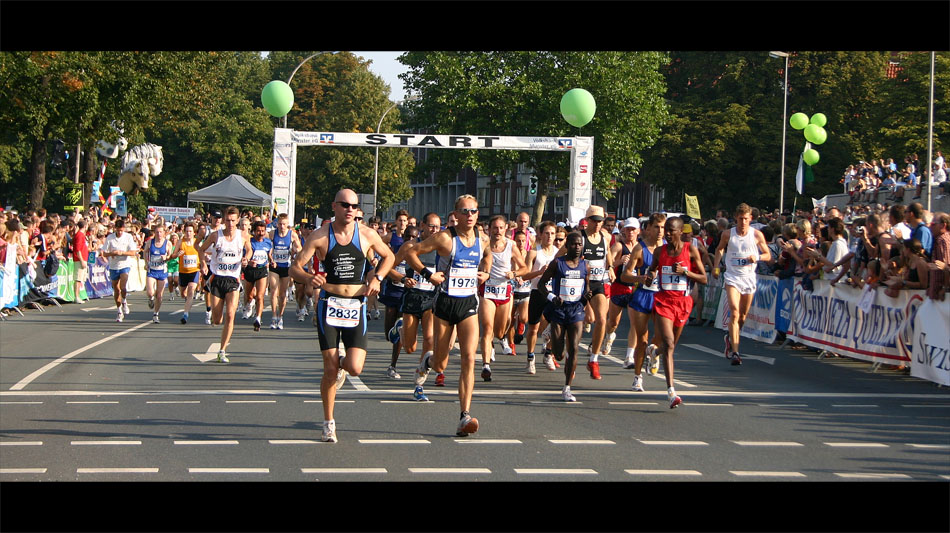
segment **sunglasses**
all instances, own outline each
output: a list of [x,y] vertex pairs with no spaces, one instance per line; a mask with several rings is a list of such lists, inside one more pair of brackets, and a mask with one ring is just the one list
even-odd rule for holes
[[338,201],[337,204],[341,207],[345,209],[359,209],[359,204],[354,203],[350,203]]
[[476,214],[480,211],[479,210],[478,208],[461,208],[463,209],[458,209],[458,212],[464,215],[471,215]]
[[561,242],[565,240],[565,238],[555,238],[554,241],[557,242]]

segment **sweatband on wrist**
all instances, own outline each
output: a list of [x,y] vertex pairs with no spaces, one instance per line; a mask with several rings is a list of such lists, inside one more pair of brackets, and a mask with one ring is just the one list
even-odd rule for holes
[[428,281],[433,273],[427,268],[424,268],[420,273],[420,275]]
[[548,293],[547,296],[547,300],[551,302],[553,302],[556,297],[555,294],[551,293]]

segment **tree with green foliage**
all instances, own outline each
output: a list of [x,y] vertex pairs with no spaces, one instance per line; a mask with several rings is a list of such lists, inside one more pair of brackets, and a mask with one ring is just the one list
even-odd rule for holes
[[[406,125],[409,130],[439,134],[562,137],[569,136],[594,136],[593,186],[607,196],[618,182],[633,181],[642,163],[641,152],[655,142],[667,117],[667,105],[663,98],[665,83],[659,70],[667,61],[666,54],[655,52],[546,52],[504,51],[500,52],[407,52],[398,59],[410,69],[401,76],[409,92],[420,95],[420,99],[407,104],[409,111]],[[569,177],[569,157],[566,153],[533,151],[467,150],[431,150],[426,164],[419,166],[418,175],[435,172],[439,183],[445,183],[466,166],[485,174],[505,174],[520,164],[527,164],[538,179],[538,190],[534,210],[534,224],[541,220],[548,192],[567,189]],[[560,99],[568,90],[579,87],[588,90],[596,100],[597,110],[591,122],[582,128],[573,128],[562,118],[559,109]]]

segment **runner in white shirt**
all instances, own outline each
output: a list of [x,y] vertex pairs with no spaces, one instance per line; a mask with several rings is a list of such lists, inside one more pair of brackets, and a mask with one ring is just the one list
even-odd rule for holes
[[247,266],[249,258],[253,257],[253,251],[248,234],[236,229],[240,211],[234,206],[227,208],[223,229],[211,234],[200,247],[199,253],[211,252],[209,292],[213,297],[212,320],[214,324],[223,324],[220,347],[217,358],[218,363],[230,363],[226,352],[233,329],[233,323],[239,298],[241,268]]
[[125,220],[121,218],[116,218],[114,233],[108,235],[100,251],[104,257],[108,258],[110,277],[112,284],[114,300],[117,308],[117,322],[122,322],[125,315],[129,315],[130,311],[127,301],[127,284],[129,273],[135,265],[139,247],[133,236],[125,230]]
[[729,310],[729,319],[728,332],[725,338],[725,356],[730,360],[732,365],[741,365],[741,359],[738,352],[741,330],[754,298],[757,282],[755,271],[757,261],[769,261],[770,253],[762,232],[751,227],[751,208],[743,202],[736,209],[735,214],[736,226],[723,235],[716,250],[713,262],[714,267],[713,274],[718,279],[720,261],[725,254],[726,266],[724,289]]
[[[525,332],[525,339],[527,354],[526,370],[528,374],[535,374],[535,351],[539,331],[544,331],[548,324],[543,312],[548,302],[538,286],[539,279],[544,273],[548,265],[555,257],[565,237],[561,237],[561,242],[556,241],[557,229],[554,223],[546,220],[539,225],[538,246],[528,252],[526,263],[530,268],[529,272],[520,276],[524,279],[531,282],[531,296],[529,297],[527,326]],[[543,362],[550,371],[555,371],[556,367],[552,353],[546,349]]]
[[[486,381],[491,381],[490,361],[494,353],[492,337],[502,340],[503,347],[507,346],[504,336],[510,322],[513,292],[511,281],[518,276],[527,273],[522,251],[514,247],[515,241],[504,237],[508,226],[504,215],[495,215],[489,221],[490,249],[493,258],[488,280],[480,286],[479,313],[479,321],[481,329],[481,343],[483,362],[481,377]],[[505,354],[513,354],[509,346]]]

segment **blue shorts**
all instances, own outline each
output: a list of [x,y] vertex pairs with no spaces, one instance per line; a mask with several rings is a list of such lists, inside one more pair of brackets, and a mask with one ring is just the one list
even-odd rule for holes
[[109,269],[110,275],[110,281],[118,281],[121,275],[130,273],[130,268],[126,267],[118,270]]
[[633,293],[629,293],[625,294],[613,295],[610,298],[610,302],[614,305],[621,307],[627,307],[630,303],[633,297]]
[[584,321],[585,315],[585,302],[583,300],[576,302],[564,302],[561,306],[557,306],[552,303],[548,304],[544,311],[544,316],[550,323],[562,325],[567,325]]
[[398,309],[401,305],[405,289],[404,287],[396,287],[387,281],[387,283],[383,291],[379,292],[378,301],[387,307],[393,307]]
[[642,289],[637,289],[632,296],[629,303],[629,307],[633,308],[636,311],[646,314],[651,314],[654,310],[654,299],[656,292]]
[[159,280],[167,280],[168,276],[168,271],[153,271],[149,270],[147,273],[147,277],[152,278]]

